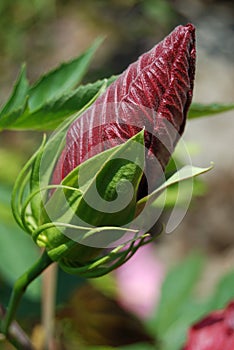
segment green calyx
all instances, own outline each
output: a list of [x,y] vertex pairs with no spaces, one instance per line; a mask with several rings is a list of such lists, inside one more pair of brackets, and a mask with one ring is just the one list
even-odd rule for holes
[[[31,235],[36,244],[46,249],[49,257],[54,261],[58,262],[61,267],[68,272],[90,277],[98,276],[106,273],[125,262],[140,246],[150,239],[149,235],[139,234],[139,230],[129,228],[128,225],[134,217],[137,203],[137,193],[144,167],[144,131],[142,131],[123,144],[103,152],[81,164],[75,169],[58,185],[52,185],[51,180],[53,169],[62,148],[66,128],[46,143],[45,137],[39,149],[26,165],[17,179],[13,193],[12,202],[13,213],[18,224]],[[58,150],[51,163],[47,156],[52,148]]]

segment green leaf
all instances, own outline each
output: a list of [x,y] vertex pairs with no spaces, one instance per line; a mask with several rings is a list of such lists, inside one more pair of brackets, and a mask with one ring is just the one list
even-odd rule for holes
[[24,110],[16,110],[0,119],[0,129],[17,130],[53,130],[74,113],[78,113],[88,107],[100,94],[104,92],[106,87],[116,78],[111,76],[109,79],[105,79],[92,83],[86,85],[82,85],[73,91],[63,95],[57,99],[52,100],[46,103],[38,109],[32,112],[29,110],[29,106],[26,104]]
[[210,104],[206,104],[192,103],[189,110],[188,114],[188,118],[191,119],[199,118],[202,117],[206,116],[210,116],[221,113],[229,111],[234,109],[234,104],[220,104],[214,103]]
[[63,63],[62,65],[43,76],[29,91],[29,110],[34,111],[49,101],[53,99],[57,99],[65,93],[73,89],[80,82],[84,75],[92,58],[94,53],[100,44],[102,40],[98,38],[94,43],[88,50],[77,58],[69,62]]
[[0,121],[1,123],[1,118],[10,114],[14,111],[21,110],[25,104],[29,86],[26,76],[26,69],[24,64],[21,69],[20,73],[14,87],[11,95],[6,103],[3,107],[0,113]]
[[161,340],[163,345],[163,350],[181,350],[186,340],[187,332],[191,325],[203,317],[208,311],[207,305],[204,303],[198,302],[191,298],[190,298],[186,300],[186,303],[181,308],[179,317],[176,320],[167,330],[162,336]]
[[92,83],[74,88],[80,81],[84,74],[93,55],[101,40],[97,40],[92,47],[83,54],[74,60],[63,64],[58,68],[42,77],[30,90],[25,75],[25,68],[23,67],[19,78],[11,97],[0,115],[0,130],[6,129],[11,130],[53,130],[69,116],[82,110],[89,102],[93,101],[105,90],[104,87],[108,86],[117,78],[115,76]]
[[218,284],[215,289],[216,289],[214,293],[209,302],[209,304],[210,310],[214,310],[222,308],[229,302],[234,298],[234,271],[231,271],[226,275],[221,278]]
[[[113,80],[115,78],[111,77],[109,79],[105,79],[92,83],[86,85],[82,85],[73,91],[66,93],[59,97],[44,103],[41,107],[34,111],[31,111],[28,106],[25,110],[23,114],[16,116],[15,120],[10,124],[8,128],[13,129],[21,129],[44,130],[52,130],[54,129],[69,116],[80,111],[91,101],[92,101],[98,97],[98,95],[104,91],[104,87],[108,86]],[[1,120],[0,122],[0,128],[1,126]],[[5,128],[7,125],[5,122]]]
[[199,255],[193,254],[184,260],[170,271],[167,275],[162,287],[161,299],[158,306],[154,316],[149,322],[150,328],[155,331],[162,336],[166,333],[173,323],[177,322],[181,316],[181,312],[182,308],[186,303],[202,271],[203,263],[203,258]]

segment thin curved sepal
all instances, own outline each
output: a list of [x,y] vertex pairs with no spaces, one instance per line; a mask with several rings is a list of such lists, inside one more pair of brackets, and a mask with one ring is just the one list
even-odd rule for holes
[[31,175],[31,168],[34,162],[38,155],[44,147],[46,141],[46,137],[44,134],[43,139],[41,145],[38,149],[24,166],[21,171],[15,182],[14,187],[12,192],[11,205],[13,215],[16,221],[21,228],[27,232],[29,232],[27,227],[23,224],[21,217],[21,212],[24,199],[25,195],[26,195],[29,179]]
[[146,234],[140,237],[139,237],[129,245],[127,249],[123,250],[127,244],[121,245],[114,249],[106,255],[84,266],[79,267],[69,266],[65,263],[63,261],[59,261],[60,267],[66,272],[70,274],[74,274],[86,278],[94,278],[102,276],[112,271],[120,266],[130,259],[141,246],[148,243],[154,239],[148,234]]

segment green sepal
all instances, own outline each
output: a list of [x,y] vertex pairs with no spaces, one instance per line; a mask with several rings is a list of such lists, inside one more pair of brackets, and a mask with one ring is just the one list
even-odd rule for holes
[[191,165],[187,165],[180,169],[176,172],[170,177],[160,186],[155,190],[147,196],[138,201],[137,206],[137,211],[140,211],[142,207],[143,208],[146,203],[151,205],[152,204],[156,201],[162,192],[168,188],[168,187],[178,183],[185,180],[190,179],[201,174],[205,173],[213,168],[213,165],[210,166],[205,168],[197,167]]
[[140,247],[148,243],[154,239],[148,234],[145,234],[135,239],[130,242],[120,245],[104,255],[92,261],[80,266],[72,266],[72,264],[69,264],[69,261],[63,260],[59,261],[60,267],[66,272],[70,274],[78,275],[85,278],[94,278],[102,276],[112,271],[120,266],[129,260],[135,253]]
[[[57,189],[46,204],[41,220],[42,225],[50,221],[64,223],[64,227],[69,223],[77,226],[76,236],[75,240],[84,244],[92,237],[92,232],[94,228],[102,226],[121,226],[126,224],[134,217],[136,204],[136,197],[138,188],[144,167],[144,157],[145,153],[144,144],[144,131],[142,131],[124,143],[120,145],[96,155],[80,165],[69,174],[61,183],[61,187]],[[128,181],[132,187],[132,199],[117,212],[108,213],[108,207],[117,196],[116,187],[122,181]],[[37,241],[45,241],[49,250],[67,242],[67,238],[61,229],[53,228],[36,237]],[[98,204],[103,200],[102,207],[94,208],[86,201],[89,195],[92,199],[95,193],[96,185],[98,190]],[[113,236],[106,234],[105,237],[109,244],[114,241],[118,240],[123,234],[122,232]],[[85,235],[83,234],[86,227],[90,232]],[[77,218],[81,223],[77,225]]]
[[29,184],[31,173],[31,169],[35,160],[40,153],[44,146],[46,140],[44,136],[41,146],[39,148],[33,155],[25,165],[21,171],[15,182],[12,193],[11,203],[12,211],[14,217],[19,226],[24,230],[29,233],[31,232],[30,225],[31,227],[31,223],[30,223],[28,228],[25,224],[24,220],[22,220],[22,207],[24,206],[24,202],[29,190]]
[[[82,205],[85,205],[84,200],[85,196],[91,191],[98,181],[98,187],[100,198],[111,202],[116,196],[116,185],[122,180],[127,180],[132,183],[134,191],[134,196],[133,201],[136,201],[136,194],[138,185],[142,175],[142,169],[144,169],[144,131],[141,131],[123,144],[116,146],[98,154],[76,167],[61,183],[62,186],[68,186],[74,188],[79,188],[82,194]],[[63,189],[61,186],[53,195],[46,205],[46,209],[50,212],[50,207],[53,208],[54,215],[53,216],[57,222],[64,210],[60,208],[69,207],[74,208],[74,202],[71,190]],[[141,154],[135,150],[137,144],[143,145],[139,147]],[[127,157],[131,157],[131,162],[123,159]],[[80,208],[81,200],[77,205],[77,211]],[[112,165],[114,160],[116,162],[115,167],[109,167]],[[58,214],[56,214],[55,207],[58,207]],[[66,199],[67,204],[61,204]],[[96,226],[96,222],[89,224]],[[86,209],[89,209],[87,204]],[[61,198],[59,199],[60,194]]]
[[[82,185],[82,182],[80,188],[83,192],[83,195],[79,203],[77,210],[79,217],[91,225],[97,226],[104,225],[113,225],[121,226],[125,224],[134,217],[135,211],[136,200],[139,184],[142,177],[144,166],[145,149],[144,146],[144,130],[143,130],[123,144],[117,147],[104,163],[100,163],[96,158],[100,168],[93,178],[91,183]],[[119,197],[121,201],[127,197],[128,190],[124,185],[127,181],[131,185],[132,193],[132,197],[123,208],[108,212],[109,206],[111,206],[112,202]],[[97,195],[96,201],[98,202],[97,210],[95,209],[87,203],[87,200],[95,201],[95,195]],[[121,185],[123,183],[123,189],[120,189],[120,193],[117,193],[117,186]],[[83,174],[84,180],[87,176]],[[86,169],[85,174],[87,173],[88,169]]]

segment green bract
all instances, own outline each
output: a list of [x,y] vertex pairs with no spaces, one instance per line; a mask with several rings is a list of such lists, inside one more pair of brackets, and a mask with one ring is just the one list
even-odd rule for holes
[[[121,226],[126,224],[134,217],[137,201],[136,196],[144,165],[144,130],[125,143],[99,154],[83,163],[75,169],[64,179],[60,185],[50,185],[51,177],[56,157],[47,165],[47,159],[42,159],[52,149],[58,149],[57,157],[61,148],[57,147],[62,144],[68,122],[57,134],[52,137],[47,143],[45,139],[37,152],[26,165],[17,179],[13,193],[12,202],[13,213],[17,222],[25,231],[29,233],[37,244],[45,249],[52,260],[57,261],[64,270],[87,277],[94,277],[104,274],[123,263],[135,252],[137,248],[149,239],[148,235],[139,235],[138,230],[129,230]],[[124,191],[126,183],[132,184],[132,198],[121,210],[114,213],[105,213],[107,205],[118,197],[117,186],[122,183]],[[103,205],[97,209],[91,207],[87,202],[88,195],[94,190],[97,184],[100,197],[103,198]],[[98,247],[91,244],[96,235],[105,240],[103,248],[110,245],[115,247],[103,256],[100,243],[95,243]],[[114,244],[129,231],[132,238],[120,243]],[[81,218],[83,225],[77,225],[75,221],[76,217]],[[141,145],[140,151],[136,152],[136,144]],[[46,172],[41,169],[44,160]],[[72,234],[74,239],[69,238]]]

